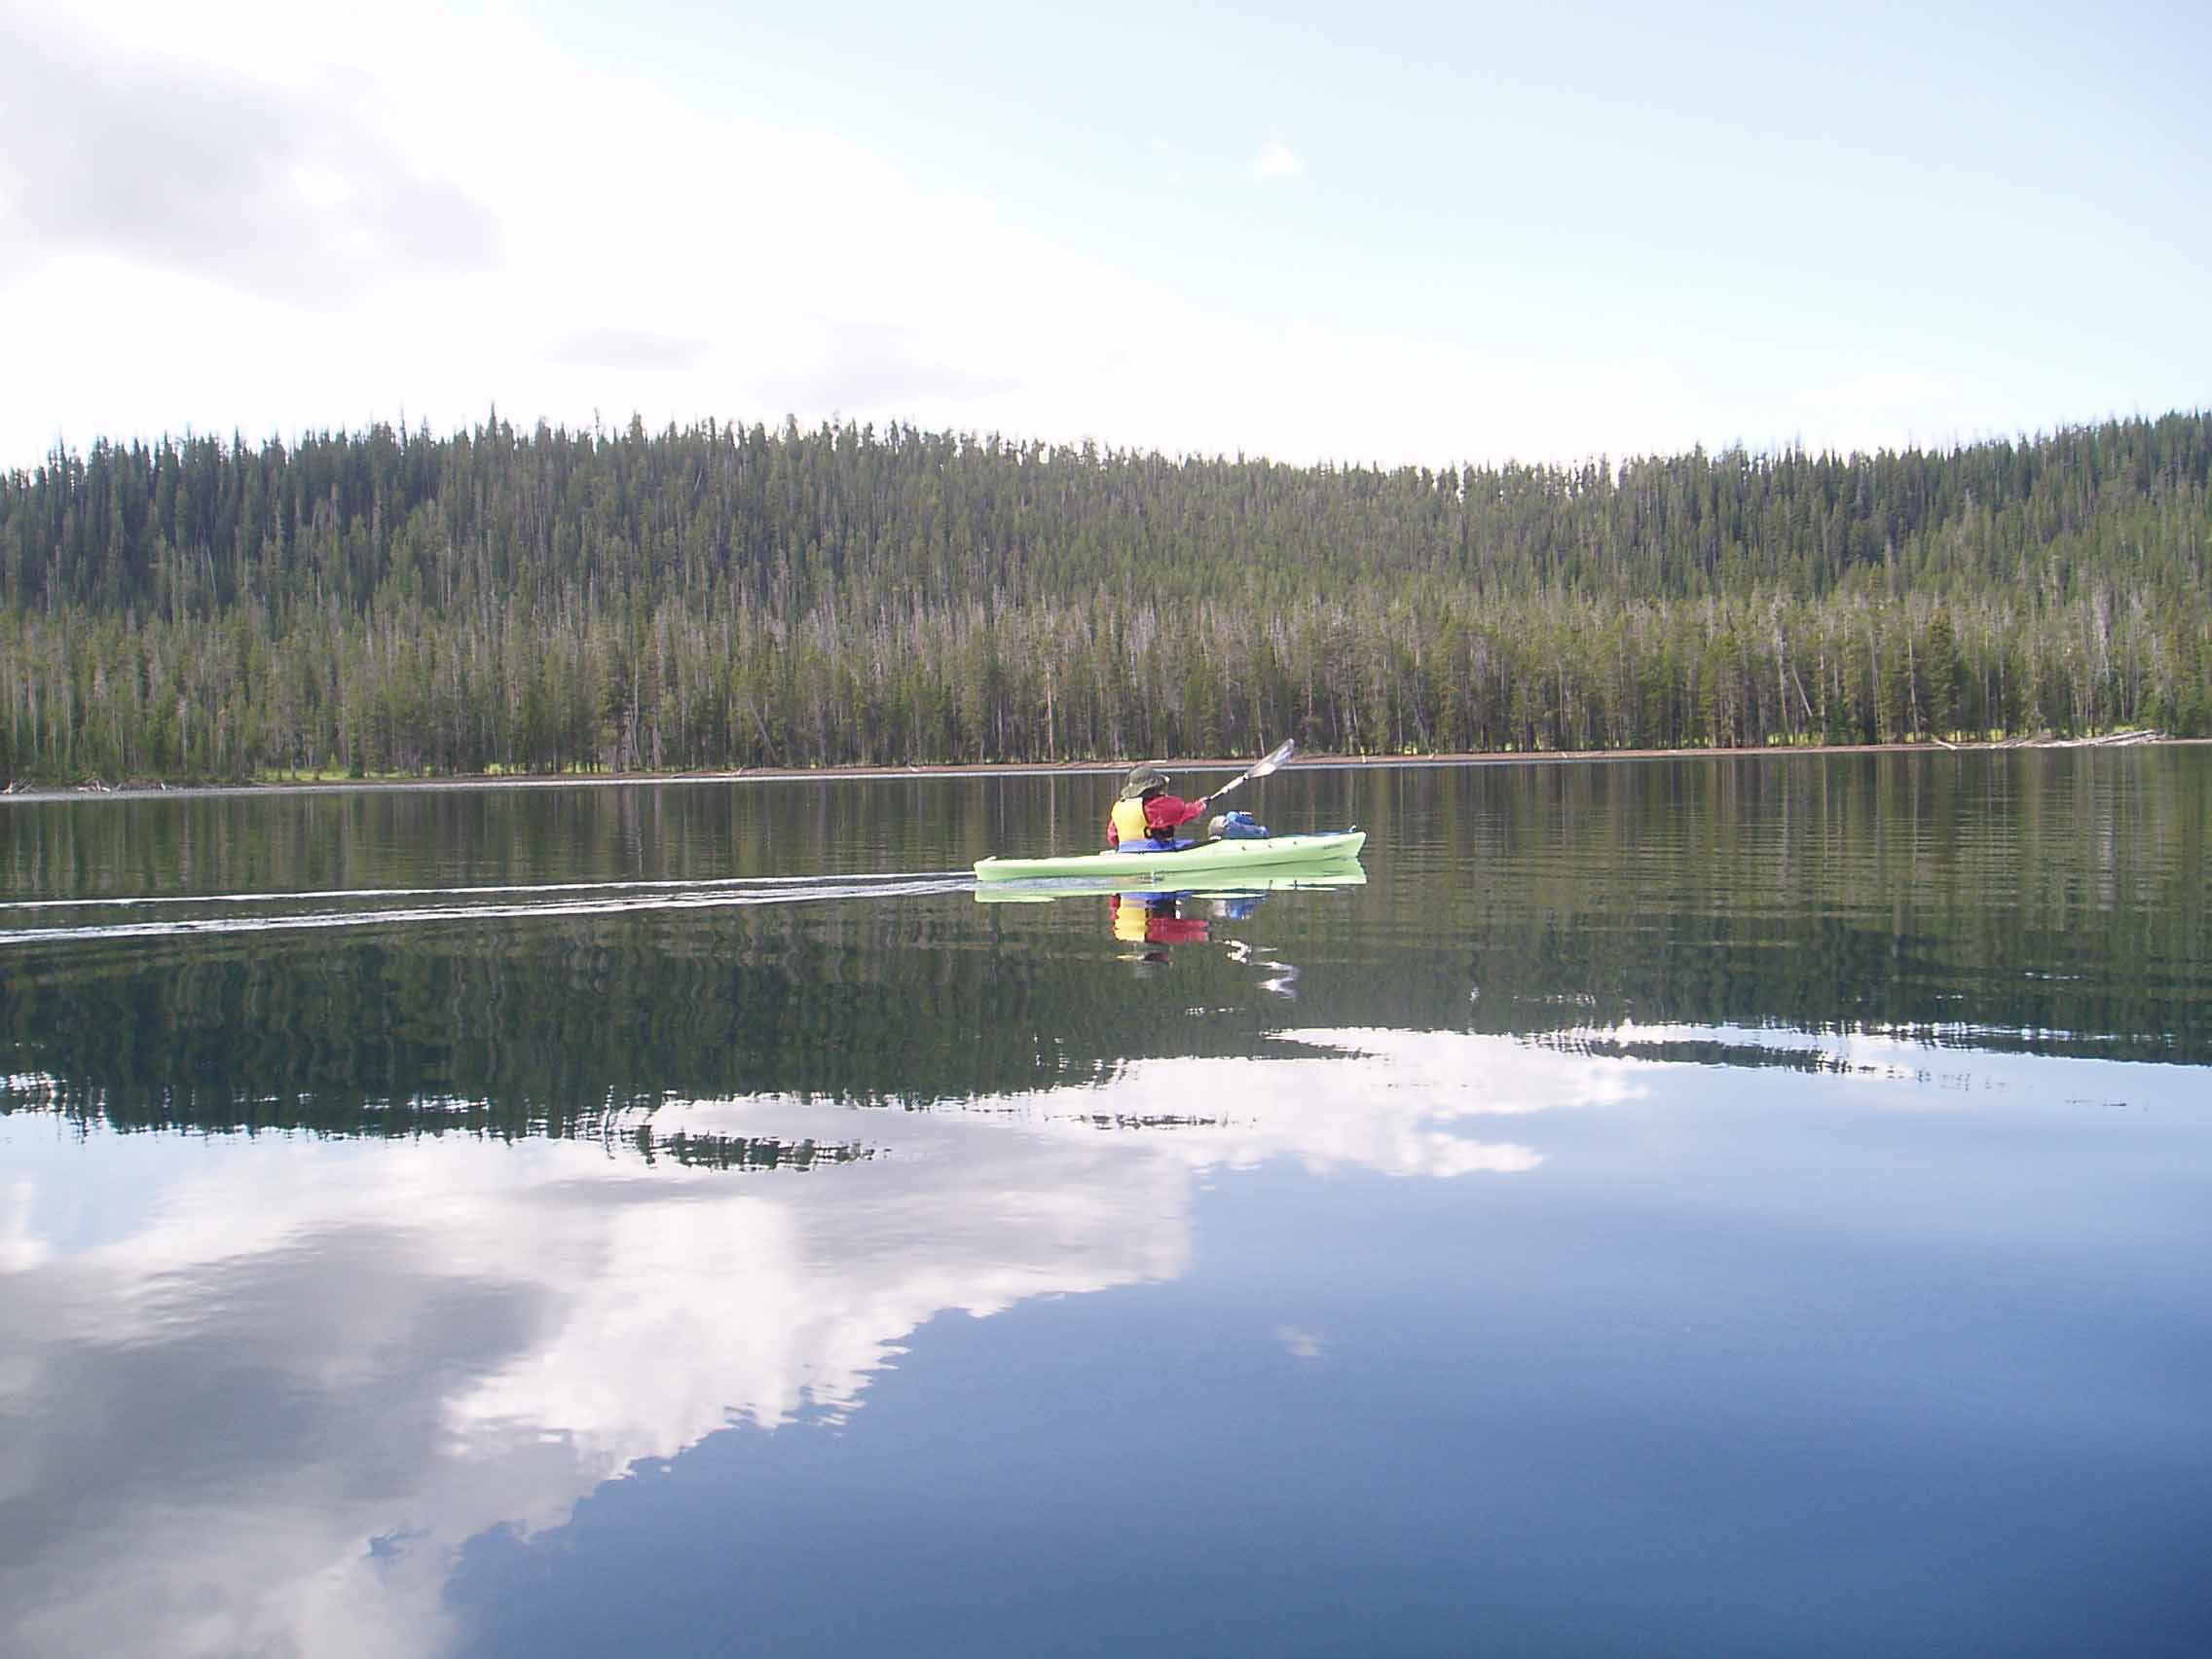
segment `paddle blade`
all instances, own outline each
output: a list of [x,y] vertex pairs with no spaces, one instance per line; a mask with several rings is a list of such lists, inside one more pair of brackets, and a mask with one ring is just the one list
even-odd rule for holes
[[1239,788],[1249,781],[1269,775],[1292,756],[1296,748],[1294,740],[1286,740],[1256,764],[1211,793],[1209,798],[1218,798]]

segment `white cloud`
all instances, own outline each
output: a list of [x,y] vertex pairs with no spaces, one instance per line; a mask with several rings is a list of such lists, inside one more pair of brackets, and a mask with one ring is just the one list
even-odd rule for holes
[[[839,137],[700,108],[562,55],[513,14],[445,15],[426,5],[397,6],[365,33],[306,10],[242,6],[187,29],[173,9],[126,1],[84,20],[66,9],[18,10],[5,26],[55,68],[40,107],[84,102],[92,131],[124,120],[134,97],[180,130],[205,108],[239,111],[226,156],[148,157],[123,142],[134,167],[76,179],[102,206],[58,201],[25,153],[0,163],[0,306],[44,322],[13,342],[10,396],[0,414],[0,466],[35,462],[50,445],[194,430],[259,436],[407,417],[451,430],[498,409],[510,419],[690,421],[855,418],[1178,451],[1264,453],[1293,460],[1449,460],[1545,441],[1541,407],[1475,394],[1500,368],[1428,340],[1400,347],[1366,330],[1274,323],[1211,310],[1151,276],[1084,254],[1010,220],[993,200],[925,186],[895,162]],[[1290,176],[1297,159],[1274,144],[1254,165],[1267,177]],[[193,209],[140,210],[175,191]]]
[[[73,129],[104,146],[56,139],[76,168],[56,183],[37,153],[0,162],[0,218],[15,244],[0,302],[54,324],[17,364],[0,457],[32,460],[58,428],[71,442],[194,427],[258,433],[393,417],[401,405],[442,427],[480,418],[494,402],[512,418],[586,421],[595,409],[660,419],[903,416],[958,424],[1016,412],[1027,387],[1088,384],[1173,307],[1168,297],[1003,223],[987,202],[922,188],[892,164],[832,136],[704,112],[562,56],[511,17],[450,18],[421,7],[382,16],[370,42],[271,18],[209,31],[238,55],[206,56],[156,8],[124,21],[102,13],[97,39],[50,13],[9,26],[38,49],[38,108],[80,112]],[[179,154],[161,135],[203,130],[209,110],[226,112],[222,133]],[[131,57],[110,57],[113,39],[137,41]]]
[[[1292,461],[1422,462],[1664,450],[1743,427],[1746,389],[1689,377],[1680,360],[1607,348],[1572,361],[1557,332],[1501,290],[1448,279],[1322,313],[1279,281],[1256,304],[1199,297],[1203,263],[1129,246],[1092,252],[1030,229],[1004,199],[943,188],[847,137],[701,105],[566,54],[513,10],[452,14],[424,0],[395,0],[367,30],[349,13],[240,0],[206,10],[125,0],[92,11],[0,2],[0,115],[33,140],[0,145],[0,309],[38,323],[11,335],[8,398],[0,401],[0,468],[35,463],[51,446],[193,430],[257,437],[407,418],[445,432],[498,411],[513,422],[759,420],[845,418],[1177,452],[1262,454]],[[1299,178],[1305,162],[1275,139],[1242,169],[1257,184]],[[1139,139],[1180,196],[1184,157],[1172,139]],[[1849,407],[1802,427],[1859,429]],[[1878,398],[1868,414],[1891,424],[1911,414]]]
[[0,94],[15,119],[4,169],[11,235],[23,245],[108,252],[141,266],[210,275],[248,293],[314,305],[340,303],[395,271],[413,268],[442,273],[485,268],[497,263],[496,232],[489,213],[470,192],[415,160],[387,135],[386,112],[346,84],[270,85],[176,56],[145,55],[110,41],[17,28],[12,51],[0,59]]
[[1931,420],[1933,411],[1971,409],[1974,401],[1972,390],[1950,377],[1915,370],[1874,370],[1809,387],[1800,393],[1796,407],[1782,418],[1790,424],[1789,432],[1776,435],[1782,442],[1794,439],[1813,452],[1830,449],[1844,452],[1914,445],[1940,449],[2003,431],[2000,424],[1988,421],[1975,429],[1954,422],[1945,429]]

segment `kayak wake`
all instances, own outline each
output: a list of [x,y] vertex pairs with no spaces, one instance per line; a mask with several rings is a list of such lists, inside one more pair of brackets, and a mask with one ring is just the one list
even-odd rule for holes
[[[118,918],[68,925],[0,929],[0,948],[22,945],[557,917],[588,917],[938,895],[966,891],[975,885],[971,874],[961,871],[730,878],[713,880],[580,882],[439,888],[360,889],[251,894],[187,895],[0,903],[0,919],[18,912],[117,911]],[[178,915],[175,910],[199,906],[213,914]],[[160,920],[132,913],[162,906]],[[392,903],[424,900],[448,903]]]
[[129,896],[12,902],[0,901],[0,912],[107,907],[270,903],[490,895],[526,895],[624,890],[663,891],[818,885],[827,882],[865,884],[957,878],[965,871],[941,871],[718,878],[680,880],[640,880],[441,887],[331,889],[231,894]]

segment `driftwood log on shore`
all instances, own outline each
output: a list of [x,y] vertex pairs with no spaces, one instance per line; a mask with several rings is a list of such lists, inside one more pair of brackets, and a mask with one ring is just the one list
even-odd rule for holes
[[2105,748],[2128,747],[2164,740],[2165,734],[2154,728],[2142,728],[2081,738],[2060,738],[2052,736],[2022,737],[2006,740],[1996,746],[2002,748],[2056,748],[2067,749],[2092,747]]

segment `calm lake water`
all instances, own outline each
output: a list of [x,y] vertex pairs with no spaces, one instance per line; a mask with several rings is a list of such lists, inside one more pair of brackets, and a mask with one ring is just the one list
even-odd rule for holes
[[964,870],[983,853],[1093,847],[1113,786],[1104,776],[368,793],[0,804],[0,1649],[24,1654],[1167,1653],[2194,1654],[2212,1648],[2212,749],[1288,771],[1247,802],[1277,830],[1369,829],[1363,882],[1178,900],[985,900]]

